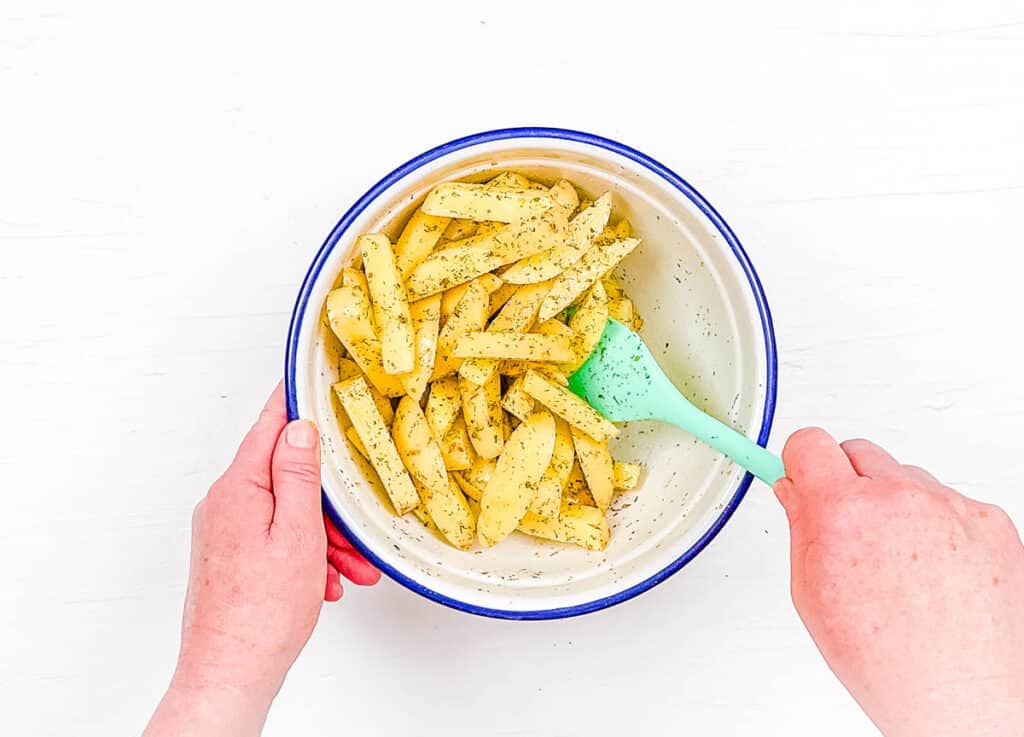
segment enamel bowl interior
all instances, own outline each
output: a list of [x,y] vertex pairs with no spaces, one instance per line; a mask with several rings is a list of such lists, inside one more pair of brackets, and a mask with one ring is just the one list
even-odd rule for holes
[[774,400],[774,356],[768,320],[755,277],[743,267],[745,257],[723,223],[643,162],[594,142],[532,135],[441,147],[430,160],[411,161],[362,198],[331,235],[308,276],[294,316],[287,371],[290,412],[319,423],[324,445],[323,486],[329,510],[358,547],[389,575],[410,588],[437,601],[473,613],[520,619],[552,618],[593,611],[633,596],[667,577],[703,548],[726,520],[751,481],[742,470],[677,428],[646,422],[630,423],[612,445],[616,459],[642,462],[646,468],[640,489],[617,496],[610,511],[611,540],[605,552],[593,552],[529,538],[517,533],[491,549],[456,550],[436,539],[414,516],[395,517],[372,470],[345,440],[339,405],[330,387],[336,381],[340,346],[327,325],[322,303],[351,259],[358,234],[381,230],[396,239],[406,219],[434,184],[448,180],[478,181],[509,169],[549,184],[566,177],[590,198],[613,191],[615,217],[627,216],[643,243],[616,271],[644,321],[641,334],[669,377],[697,405],[763,443],[768,434]]

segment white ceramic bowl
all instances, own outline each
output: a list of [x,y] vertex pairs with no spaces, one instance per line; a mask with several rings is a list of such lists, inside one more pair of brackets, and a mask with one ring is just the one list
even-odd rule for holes
[[381,229],[396,238],[405,219],[438,181],[482,179],[500,170],[513,170],[550,184],[565,176],[592,197],[612,190],[616,215],[628,217],[643,243],[617,271],[644,321],[642,335],[670,378],[696,403],[764,445],[770,432],[776,393],[776,355],[770,315],[760,283],[737,238],[710,204],[680,177],[643,154],[608,139],[562,129],[522,128],[493,131],[459,139],[424,153],[387,175],[353,205],[327,238],[308,271],[296,303],[288,341],[285,373],[289,416],[315,419],[322,431],[324,454],[322,479],[326,509],[355,546],[384,572],[410,589],[441,603],[472,613],[514,619],[558,618],[591,612],[631,598],[669,577],[701,551],[730,517],[752,480],[741,469],[676,428],[650,423],[631,423],[612,446],[616,458],[643,462],[647,469],[640,490],[618,496],[610,511],[611,543],[602,553],[530,539],[518,533],[493,548],[459,552],[435,538],[411,514],[399,519],[390,512],[375,477],[347,443],[337,422],[337,402],[330,387],[337,377],[338,345],[326,322],[322,304],[350,259],[357,235]]

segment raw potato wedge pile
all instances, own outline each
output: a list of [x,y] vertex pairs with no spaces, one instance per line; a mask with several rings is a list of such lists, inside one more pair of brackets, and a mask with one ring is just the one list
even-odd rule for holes
[[611,533],[605,515],[615,492],[637,488],[643,468],[611,458],[608,442],[619,430],[567,389],[567,379],[593,351],[610,316],[639,330],[641,318],[610,271],[640,244],[624,218],[611,227],[611,194],[581,202],[574,186],[564,179],[549,187],[507,171],[482,184],[450,182],[435,186],[394,243],[381,232],[359,236],[357,257],[326,300],[327,321],[345,349],[334,390],[349,422],[345,437],[376,471],[396,514],[412,513],[436,534],[458,549],[496,544],[516,530],[538,538],[599,550],[607,545]]

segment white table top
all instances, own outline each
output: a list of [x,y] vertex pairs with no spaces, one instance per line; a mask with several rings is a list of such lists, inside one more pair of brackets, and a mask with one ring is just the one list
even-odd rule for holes
[[[710,3],[683,11],[643,2],[569,10],[554,2],[438,2],[401,10],[388,3],[177,3],[163,6],[121,1],[8,0],[0,11],[0,311],[0,371],[6,390],[0,448],[5,500],[0,522],[0,706],[6,735],[101,735],[138,733],[170,675],[176,650],[191,508],[232,455],[236,442],[282,371],[283,341],[294,294],[311,256],[342,211],[382,173],[428,147],[474,130],[533,123],[585,129],[630,143],[679,171],[718,207],[744,242],[763,279],[778,329],[782,381],[773,448],[800,424],[821,423],[839,436],[868,435],[966,493],[1001,504],[1024,524],[1024,499],[1016,470],[1024,410],[1020,268],[1024,263],[1024,16],[999,0],[932,3]],[[441,608],[387,581],[328,607],[272,712],[265,734],[436,735],[869,735],[873,730],[825,667],[788,601],[787,526],[773,496],[758,484],[712,546],[680,574],[633,602],[581,619],[531,625],[478,619]]]

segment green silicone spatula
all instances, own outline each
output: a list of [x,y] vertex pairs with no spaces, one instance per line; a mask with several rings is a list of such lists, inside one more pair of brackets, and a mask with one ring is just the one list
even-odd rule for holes
[[696,407],[672,384],[662,371],[639,335],[615,320],[609,319],[598,344],[588,359],[569,379],[569,388],[610,421],[660,420],[680,427],[727,456],[765,482],[772,484],[784,475],[783,462],[775,455]]

